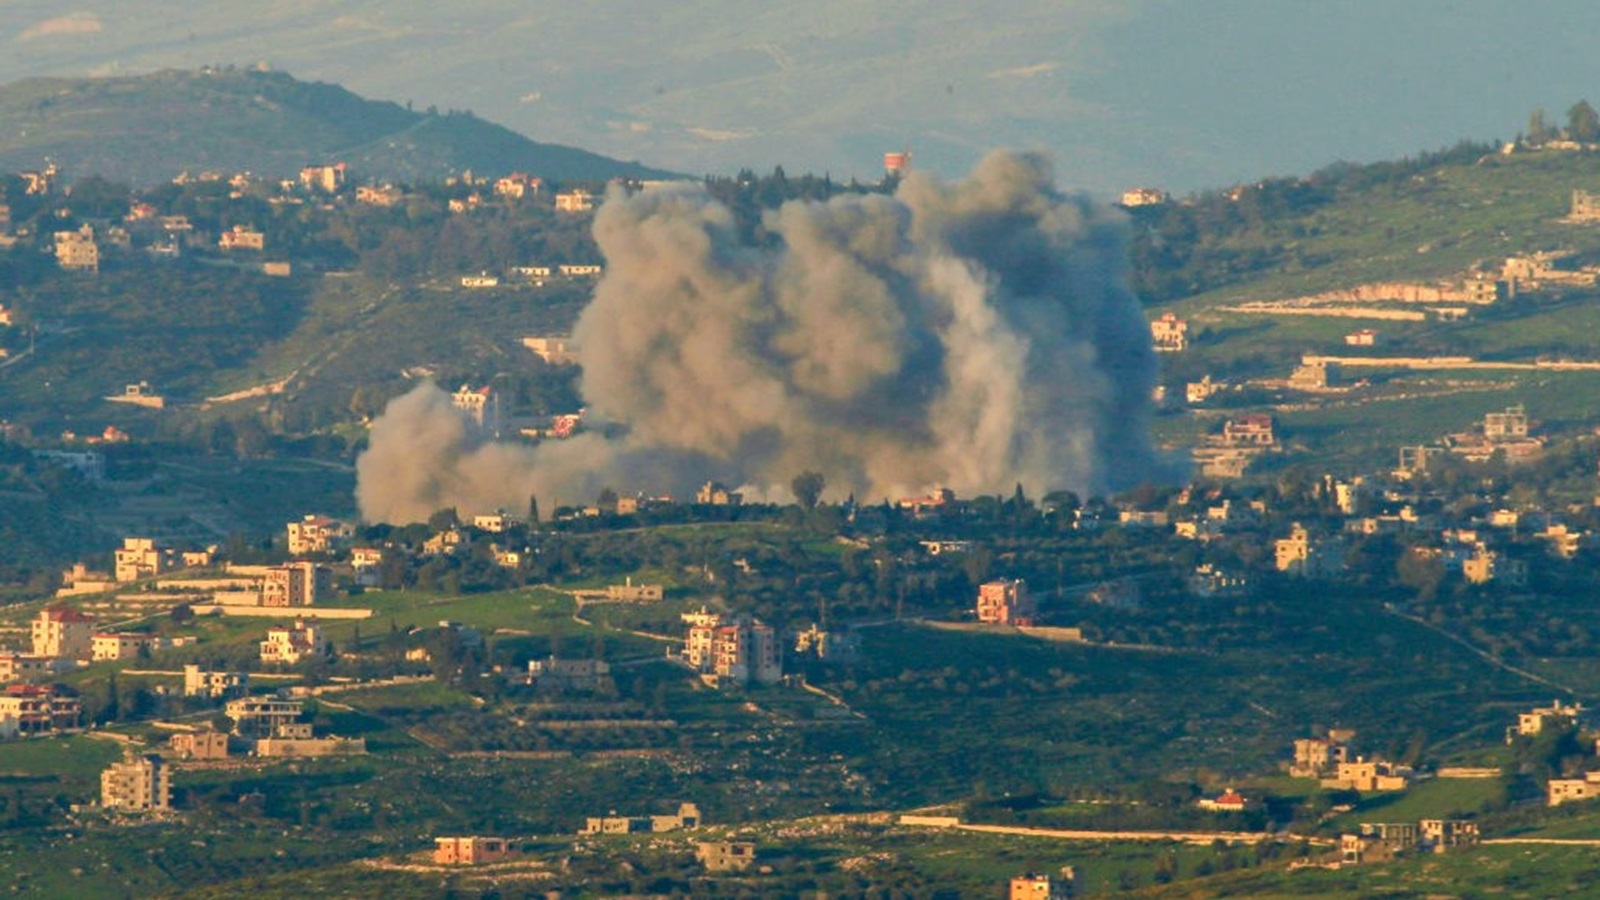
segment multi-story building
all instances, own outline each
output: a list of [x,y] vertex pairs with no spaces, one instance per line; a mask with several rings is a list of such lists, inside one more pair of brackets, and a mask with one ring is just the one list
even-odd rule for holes
[[13,684],[0,693],[0,720],[14,721],[20,734],[34,734],[76,727],[79,723],[82,711],[81,703],[77,698],[58,693],[54,687],[41,685]]
[[98,272],[99,256],[99,249],[92,226],[85,224],[77,231],[56,232],[54,236],[55,255],[60,268],[67,270]]
[[142,652],[146,654],[162,646],[162,640],[155,635],[135,632],[103,632],[92,635],[92,659],[96,661],[113,660],[124,660],[138,657]]
[[266,696],[248,696],[229,701],[224,708],[226,714],[233,722],[234,733],[244,737],[265,737],[283,733],[286,727],[298,725],[303,712],[303,704],[299,701]]
[[320,595],[329,587],[329,571],[313,562],[302,561],[269,567],[266,571],[261,590],[261,605],[268,607],[313,606]]
[[313,622],[297,620],[290,626],[282,626],[269,629],[265,640],[260,643],[260,660],[264,663],[280,663],[292,665],[304,660],[325,656],[327,652],[327,643],[320,627]]
[[1150,323],[1153,346],[1158,352],[1180,352],[1186,349],[1188,323],[1169,312]]
[[340,162],[335,164],[303,167],[300,173],[300,182],[303,187],[325,193],[336,193],[345,184],[348,168],[346,163]]
[[1338,572],[1343,569],[1343,545],[1335,539],[1314,539],[1306,528],[1299,523],[1293,523],[1289,537],[1275,541],[1275,565],[1278,571],[1303,577],[1318,577]]
[[590,211],[594,208],[594,198],[590,192],[580,189],[576,189],[572,191],[557,193],[555,197],[555,207],[558,212],[578,213]]
[[1061,877],[1029,872],[1012,878],[1009,883],[1009,900],[1070,900],[1074,896],[1075,874],[1071,867],[1066,867]]
[[122,763],[115,763],[103,771],[101,781],[101,805],[107,809],[128,812],[162,811],[171,809],[170,773],[160,756],[131,754]]
[[478,428],[492,432],[499,429],[499,402],[491,387],[487,385],[475,389],[464,383],[452,396],[452,405],[459,410]]
[[324,516],[308,514],[301,521],[287,523],[288,553],[295,556],[316,553],[325,553],[334,549],[336,542],[351,535],[353,530],[348,524]]
[[1290,777],[1303,778],[1319,778],[1348,761],[1349,749],[1346,743],[1329,738],[1298,739],[1294,743],[1294,759],[1290,769]]
[[1272,416],[1262,413],[1244,415],[1225,421],[1222,439],[1224,445],[1232,447],[1250,446],[1267,447],[1277,444]]
[[50,607],[41,611],[31,624],[32,651],[34,656],[73,659],[92,659],[95,618],[86,614],[66,607]]
[[248,673],[236,672],[202,670],[199,665],[189,664],[184,667],[184,695],[188,697],[204,697],[212,699],[219,699],[241,694],[248,690],[249,678]]
[[976,605],[977,618],[981,623],[1003,625],[1032,625],[1036,614],[1036,606],[1025,582],[1019,579],[989,581],[979,587]]
[[123,547],[114,551],[114,567],[113,574],[118,582],[130,582],[157,576],[166,570],[165,555],[152,538],[128,537],[123,540]]
[[691,626],[686,639],[683,658],[691,667],[704,676],[712,676],[720,683],[725,679],[737,684],[746,684],[752,681],[764,684],[776,683],[782,676],[781,658],[776,633],[771,627],[750,617],[741,615],[726,620],[720,615],[702,610],[697,613],[686,613],[680,617]]
[[58,671],[58,658],[15,653],[0,653],[0,683],[6,683],[22,681],[31,681],[48,677]]

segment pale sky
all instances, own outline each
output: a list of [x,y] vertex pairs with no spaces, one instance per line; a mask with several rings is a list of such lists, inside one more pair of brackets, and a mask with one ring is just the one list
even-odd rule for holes
[[467,0],[446,4],[399,0],[294,0],[174,4],[167,0],[91,0],[68,6],[43,0],[0,2],[0,81],[43,75],[132,74],[162,68],[265,61],[302,79],[338,82],[371,98],[469,110],[531,136],[691,173],[772,168],[876,179],[884,150],[911,149],[916,167],[957,175],[991,146],[1038,147],[1055,154],[1063,183],[1108,192],[1143,183],[1181,192],[1279,174],[1302,174],[1339,159],[1368,161],[1435,149],[1463,138],[1510,138],[1539,106],[1558,119],[1580,97],[1600,104],[1600,4],[1589,0],[1341,0],[1000,0],[986,4],[939,0],[813,0],[807,3]]

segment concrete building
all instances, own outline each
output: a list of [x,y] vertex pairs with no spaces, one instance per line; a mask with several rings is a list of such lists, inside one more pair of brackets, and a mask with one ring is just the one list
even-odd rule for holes
[[85,224],[77,231],[56,232],[54,236],[54,249],[59,267],[63,270],[97,272],[100,254],[93,227]]
[[340,162],[336,164],[307,166],[301,169],[299,177],[300,184],[307,189],[331,194],[337,192],[345,183],[348,171],[347,163]]
[[1360,823],[1358,834],[1341,834],[1340,845],[1341,862],[1352,865],[1388,861],[1418,845],[1420,830],[1417,823]]
[[592,659],[566,660],[552,656],[541,660],[530,660],[528,664],[528,684],[546,690],[558,692],[593,692],[610,681],[610,666],[605,661]]
[[1600,798],[1600,772],[1587,772],[1582,778],[1566,779],[1550,779],[1547,783],[1547,806],[1554,807],[1566,803]]
[[594,198],[590,192],[580,189],[576,189],[568,192],[563,192],[555,194],[555,208],[558,212],[577,213],[592,211],[594,206]]
[[1169,312],[1152,321],[1150,325],[1153,345],[1156,352],[1183,352],[1187,346],[1187,337],[1188,323]]
[[304,709],[302,701],[265,696],[248,696],[229,701],[224,708],[225,714],[233,721],[233,732],[242,737],[265,737],[284,733],[293,726],[299,725]]
[[304,660],[325,656],[327,652],[327,643],[320,627],[313,622],[296,620],[292,626],[269,628],[265,641],[260,642],[260,660],[264,663],[280,663],[292,665]]
[[105,809],[126,812],[166,811],[171,809],[170,773],[161,757],[152,755],[130,755],[122,762],[113,764],[101,773],[101,804]]
[[720,505],[735,506],[742,504],[742,494],[731,490],[721,483],[714,481],[708,481],[697,491],[695,503],[703,505]]
[[261,588],[261,606],[269,607],[314,606],[320,595],[327,592],[331,586],[330,571],[309,560],[268,567]]
[[1480,828],[1476,822],[1452,819],[1424,819],[1419,822],[1420,834],[1420,846],[1428,852],[1443,853],[1454,848],[1476,846],[1481,842]]
[[1349,748],[1345,742],[1336,740],[1332,736],[1325,738],[1297,739],[1294,743],[1294,759],[1289,770],[1292,778],[1321,778],[1349,760]]
[[452,405],[462,412],[477,428],[493,433],[499,430],[499,399],[490,386],[485,385],[476,389],[464,384],[452,395]]
[[59,665],[62,661],[54,657],[40,656],[7,652],[0,654],[0,683],[41,680],[53,675],[60,670]]
[[742,871],[749,868],[755,861],[755,846],[753,842],[741,841],[721,841],[717,842],[699,842],[696,846],[696,860],[702,864],[708,872]]
[[315,737],[311,736],[309,724],[282,727],[277,735],[257,739],[254,749],[255,755],[262,758],[316,758],[339,755],[361,755],[367,752],[364,738],[348,738],[335,736]]
[[1564,704],[1556,698],[1549,707],[1536,708],[1518,715],[1518,723],[1514,730],[1508,727],[1506,738],[1508,744],[1517,736],[1531,737],[1539,735],[1547,728],[1570,728],[1577,727],[1588,718],[1584,708],[1580,703]]
[[151,652],[164,646],[164,640],[156,635],[134,632],[121,632],[111,633],[104,632],[94,634],[92,640],[92,659],[96,661],[133,659]]
[[216,760],[227,759],[229,754],[229,737],[225,733],[213,731],[196,731],[174,733],[170,740],[170,746],[173,753],[181,759],[192,760]]
[[680,803],[676,813],[669,815],[588,817],[581,834],[593,834],[663,833],[683,829],[698,828],[704,823],[696,803]]
[[664,597],[664,586],[660,584],[643,584],[635,585],[629,575],[623,585],[608,585],[606,589],[606,600],[618,602],[654,602],[661,601]]
[[1277,443],[1272,417],[1268,414],[1248,414],[1225,421],[1222,437],[1223,444],[1230,447],[1252,446],[1257,447],[1270,447]]
[[1292,524],[1290,536],[1275,541],[1275,567],[1281,572],[1302,577],[1321,577],[1337,573],[1344,568],[1342,543],[1333,538],[1314,539],[1299,522]]
[[11,684],[0,695],[0,721],[15,722],[17,734],[35,734],[77,727],[80,723],[82,708],[79,699],[58,693],[54,687],[41,685]]
[[506,838],[471,836],[467,837],[436,837],[433,860],[436,865],[474,865],[498,862],[513,857],[517,852]]
[[301,521],[287,523],[288,553],[295,556],[329,552],[335,548],[338,541],[350,537],[353,531],[350,525],[324,516],[308,514]]
[[979,622],[1000,625],[1033,625],[1036,614],[1036,606],[1025,582],[1019,579],[991,581],[980,585],[976,602],[976,612]]
[[236,696],[245,693],[249,686],[249,674],[241,672],[214,671],[202,670],[199,665],[190,664],[184,666],[184,696],[219,699]]
[[[577,353],[568,336],[529,336],[522,339],[523,345],[549,365],[573,364],[577,362]],[[550,277],[548,267],[544,267],[543,275],[529,277]]]
[[696,671],[719,684],[725,680],[740,685],[751,683],[774,684],[782,677],[781,659],[776,634],[771,627],[750,617],[741,615],[727,620],[702,608],[699,612],[682,614],[681,618],[690,625],[682,657]]
[[92,659],[95,618],[67,607],[48,607],[40,612],[31,622],[32,651],[34,656],[70,659]]
[[218,242],[219,248],[225,251],[232,250],[254,250],[259,251],[264,249],[264,233],[239,225],[234,225],[230,230],[222,232]]
[[167,569],[166,560],[164,551],[156,546],[153,538],[126,537],[123,542],[123,546],[114,551],[114,566],[113,573],[117,581],[123,583],[136,581],[157,576]]
[[1352,790],[1360,792],[1383,792],[1404,790],[1409,786],[1411,773],[1410,769],[1380,760],[1369,760],[1359,756],[1355,761],[1338,763],[1334,777],[1321,779],[1322,787],[1333,790]]
[[1008,897],[1012,900],[1071,900],[1075,895],[1075,872],[1068,866],[1060,877],[1030,872],[1010,879]]

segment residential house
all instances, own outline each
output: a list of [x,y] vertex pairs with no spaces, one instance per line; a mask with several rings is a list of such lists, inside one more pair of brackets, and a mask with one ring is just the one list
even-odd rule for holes
[[1197,806],[1203,810],[1217,812],[1241,812],[1245,810],[1248,802],[1244,796],[1231,788],[1214,798],[1202,797],[1197,802]]
[[166,570],[165,553],[156,546],[154,539],[150,538],[126,537],[123,542],[123,546],[114,551],[114,574],[117,582],[130,582],[154,577]]
[[153,651],[166,645],[166,641],[156,635],[134,632],[104,632],[94,634],[92,640],[92,659],[96,661],[113,660],[124,660],[136,658],[142,654],[147,656]]
[[1188,323],[1169,312],[1152,321],[1150,325],[1154,349],[1158,352],[1180,352],[1186,350]]
[[132,812],[165,811],[171,808],[170,770],[159,756],[130,754],[123,762],[113,764],[101,773],[101,806],[109,810]]
[[1225,421],[1222,437],[1223,444],[1230,447],[1273,447],[1277,441],[1272,417],[1268,414],[1246,414]]
[[450,555],[468,544],[466,537],[459,528],[452,526],[436,534],[425,541],[422,548],[422,553],[427,556]]
[[346,163],[340,162],[329,165],[315,165],[302,168],[299,176],[300,184],[307,189],[329,194],[336,193],[345,184],[348,168]]
[[1360,792],[1379,792],[1404,790],[1408,787],[1412,773],[1409,768],[1380,760],[1369,760],[1359,756],[1355,761],[1337,763],[1334,777],[1321,779],[1322,787],[1333,790],[1352,790]]
[[497,287],[500,282],[499,277],[481,273],[477,275],[462,276],[460,280],[461,286],[469,288],[488,288]]
[[1379,341],[1379,333],[1372,329],[1362,329],[1344,335],[1344,343],[1349,346],[1358,347],[1375,347]]
[[233,723],[233,733],[243,737],[264,737],[287,733],[299,724],[304,711],[303,702],[274,696],[246,696],[229,701],[223,709]]
[[12,652],[0,652],[0,683],[41,680],[62,671],[62,664],[71,665],[70,661],[64,661],[55,657],[31,655]]
[[64,270],[98,272],[100,255],[93,227],[85,224],[77,231],[56,232],[54,236],[55,255],[60,268]]
[[436,865],[473,865],[499,862],[513,857],[517,852],[508,839],[497,837],[470,836],[466,837],[436,837],[433,860]]
[[496,510],[494,513],[474,516],[472,521],[473,527],[485,532],[500,533],[520,523],[519,518],[502,510]]
[[1420,832],[1420,846],[1428,852],[1443,853],[1454,848],[1474,846],[1479,845],[1481,838],[1480,830],[1477,822],[1455,819],[1424,819],[1419,822]]
[[287,523],[287,547],[289,555],[298,556],[332,551],[338,542],[353,535],[353,528],[349,524],[320,515],[308,514],[301,521]]
[[356,195],[357,203],[386,207],[392,207],[400,203],[404,198],[404,192],[399,188],[392,185],[373,186],[369,185],[357,186]]
[[1036,612],[1036,605],[1024,581],[1020,579],[990,581],[979,586],[975,612],[980,623],[1001,625],[1033,625]]
[[691,668],[719,684],[728,681],[742,685],[753,681],[763,684],[776,683],[782,676],[781,660],[776,635],[772,627],[743,614],[725,620],[720,614],[710,613],[703,608],[699,612],[682,614],[681,618],[691,626],[686,637],[683,657]]
[[[530,336],[522,338],[522,344],[549,365],[573,364],[577,362],[576,348],[572,345],[570,337],[558,336]],[[548,267],[540,267],[544,269],[542,277],[549,277]]]
[[70,659],[92,659],[95,618],[77,610],[64,607],[49,607],[44,609],[31,622],[32,651],[34,656]]
[[1320,577],[1337,573],[1343,569],[1343,545],[1334,539],[1313,539],[1306,528],[1299,523],[1293,523],[1289,537],[1275,541],[1275,565],[1278,571],[1302,577]]
[[795,635],[794,652],[801,656],[812,656],[819,661],[829,663],[847,663],[857,661],[861,653],[861,643],[859,634],[852,632],[831,631],[823,630],[815,623]]
[[249,686],[249,673],[204,670],[197,664],[189,664],[184,666],[184,696],[217,699],[235,696],[245,693]]
[[1150,187],[1138,187],[1123,192],[1120,199],[1120,206],[1131,208],[1166,204],[1170,199],[1169,193],[1161,189]]
[[313,622],[297,620],[290,626],[282,626],[269,629],[265,640],[260,643],[260,660],[264,663],[279,663],[294,665],[304,660],[324,657],[327,653],[327,643],[320,627]]
[[365,587],[377,587],[381,582],[380,574],[385,554],[382,548],[358,547],[351,549],[351,560],[352,572],[355,582]]
[[260,604],[266,607],[313,606],[319,597],[331,588],[329,570],[309,561],[300,561],[269,567],[261,586]]
[[490,386],[486,385],[475,389],[463,384],[452,396],[452,405],[463,413],[476,427],[493,432],[499,429],[499,400]]
[[0,693],[0,721],[15,722],[18,734],[35,734],[77,727],[83,712],[78,698],[59,693],[55,687],[43,685],[11,684]]
[[1508,727],[1506,737],[1507,743],[1511,743],[1514,738],[1520,736],[1530,737],[1539,735],[1547,728],[1575,728],[1588,719],[1588,714],[1580,703],[1564,704],[1557,698],[1547,707],[1539,707],[1518,715],[1518,723],[1514,729]]
[[693,829],[702,826],[703,820],[697,805],[691,802],[685,802],[680,804],[675,814],[626,817],[622,816],[588,817],[581,833],[588,834],[661,833],[684,829]]
[[1299,739],[1294,742],[1294,759],[1289,770],[1292,778],[1320,778],[1347,762],[1349,757],[1349,748],[1346,741],[1339,738],[1344,736],[1331,734],[1324,738]]
[[696,860],[702,864],[708,872],[741,871],[747,869],[753,864],[755,857],[755,844],[747,841],[721,841],[717,842],[699,842],[696,846]]
[[173,734],[170,740],[170,746],[173,753],[181,759],[192,760],[218,760],[227,759],[229,754],[229,738],[227,734],[215,731],[187,731]]
[[558,266],[558,271],[561,276],[569,278],[599,278],[603,273],[603,266],[596,264],[563,264]]
[[1547,806],[1554,807],[1566,803],[1600,798],[1600,772],[1587,772],[1582,778],[1560,779],[1550,779],[1547,783]]
[[591,211],[594,207],[594,199],[592,194],[582,189],[576,189],[572,191],[557,193],[555,197],[555,208],[558,212],[579,213]]
[[664,586],[658,583],[634,585],[629,575],[623,585],[607,585],[606,590],[606,600],[618,602],[654,602],[661,601],[664,597]]
[[540,689],[556,692],[593,692],[610,683],[609,664],[602,660],[594,659],[559,659],[553,655],[545,659],[529,661],[527,683]]
[[719,481],[707,481],[696,493],[696,503],[703,505],[733,506],[742,504],[742,493],[732,491]]
[[1346,864],[1359,864],[1388,861],[1403,853],[1416,847],[1419,841],[1419,826],[1415,823],[1361,823],[1359,833],[1341,835],[1340,844],[1341,861]]
[[1070,900],[1074,897],[1076,880],[1072,867],[1065,867],[1061,877],[1029,872],[1009,880],[1008,894],[1009,900]]
[[264,233],[241,225],[234,225],[231,229],[222,233],[218,242],[219,248],[226,251],[233,250],[252,250],[259,251],[264,249]]
[[537,194],[542,186],[542,179],[521,173],[514,173],[496,180],[493,185],[493,191],[496,196],[519,200],[531,194]]

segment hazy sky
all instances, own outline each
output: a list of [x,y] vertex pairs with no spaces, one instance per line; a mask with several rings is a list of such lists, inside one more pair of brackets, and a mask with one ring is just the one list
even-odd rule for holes
[[993,145],[1046,148],[1056,156],[1062,181],[1103,191],[1149,183],[1180,191],[1311,170],[1338,159],[1373,160],[1444,146],[1462,138],[1511,137],[1541,105],[1557,118],[1579,97],[1600,103],[1600,4],[1590,0],[1340,0],[999,0],[985,5],[945,0],[812,0],[806,3],[466,0],[448,4],[397,0],[276,0],[272,3],[91,0],[68,6],[42,0],[0,1],[0,81],[43,75],[138,73],[157,68],[266,61],[301,78],[338,82],[371,97],[468,110],[532,136],[689,172],[784,168],[876,178],[883,150],[910,148],[918,166],[957,174]]

